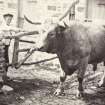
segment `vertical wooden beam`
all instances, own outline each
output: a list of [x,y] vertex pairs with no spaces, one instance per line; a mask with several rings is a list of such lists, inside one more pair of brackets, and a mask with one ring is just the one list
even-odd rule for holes
[[14,48],[12,61],[12,66],[15,66],[18,62],[18,57],[19,53],[18,55],[19,43],[19,38],[15,38],[14,43]]
[[89,7],[89,0],[86,0],[86,5],[85,18],[86,23],[88,21],[88,17],[89,9],[88,11]]
[[[17,27],[22,28],[23,28],[24,19],[23,16],[23,0],[18,0],[17,3],[18,1],[17,6],[18,4],[17,13]],[[19,47],[19,38],[15,38],[14,43],[14,48],[12,62],[12,66],[14,66],[18,63],[18,59],[19,51],[18,53]]]
[[18,0],[18,5],[17,18],[18,16],[17,21],[17,27],[22,28],[23,28],[24,19],[23,12],[23,0]]

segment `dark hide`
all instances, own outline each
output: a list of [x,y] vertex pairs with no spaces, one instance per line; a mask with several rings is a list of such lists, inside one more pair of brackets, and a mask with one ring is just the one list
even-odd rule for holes
[[[71,75],[74,71],[78,69],[79,71],[78,75],[79,87],[79,92],[83,91],[82,82],[87,64],[92,64],[96,66],[95,64],[99,63],[100,62],[105,61],[105,30],[103,26],[88,26],[79,24],[75,24],[68,27],[63,27],[58,25],[58,26],[53,29],[53,30],[49,32],[45,38],[44,43],[42,47],[40,50],[44,49],[43,51],[50,53],[55,53],[57,54],[62,68],[64,73],[62,74],[64,74],[61,80],[61,84],[63,81],[62,80],[65,80],[66,76],[67,75]],[[59,89],[60,88],[62,87],[60,83]],[[95,67],[94,69],[96,69]],[[57,91],[58,93],[58,90]]]

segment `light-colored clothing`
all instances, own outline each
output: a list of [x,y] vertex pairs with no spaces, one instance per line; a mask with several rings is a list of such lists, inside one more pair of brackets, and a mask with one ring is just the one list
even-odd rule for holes
[[[5,23],[0,26],[0,39],[2,39],[3,43],[6,45],[10,45],[10,42],[11,42],[11,38],[10,38],[11,36],[15,36],[15,33],[18,33],[18,32],[23,31],[22,29],[16,27],[13,27],[13,26],[8,26],[8,25],[6,25]],[[8,37],[8,39],[4,37]],[[10,36],[10,37],[9,36]]]
[[13,34],[9,31],[7,30],[10,30],[11,26],[7,26],[5,23],[1,25],[0,28],[0,37],[2,40],[2,41],[4,44],[9,46],[11,41],[10,37],[9,39],[6,39],[3,37],[7,36],[11,36]]

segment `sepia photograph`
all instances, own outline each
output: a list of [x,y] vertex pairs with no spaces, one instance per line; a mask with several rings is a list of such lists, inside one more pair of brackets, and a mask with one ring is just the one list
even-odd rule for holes
[[0,105],[105,105],[105,0],[0,0]]

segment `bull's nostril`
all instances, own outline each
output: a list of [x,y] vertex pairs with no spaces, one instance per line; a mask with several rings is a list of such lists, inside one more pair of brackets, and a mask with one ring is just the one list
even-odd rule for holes
[[38,48],[38,51],[43,51],[44,49],[44,47],[40,47],[42,48]]
[[37,47],[37,51],[40,51],[39,47],[38,49]]

